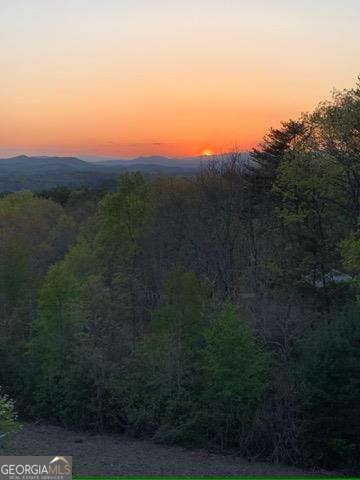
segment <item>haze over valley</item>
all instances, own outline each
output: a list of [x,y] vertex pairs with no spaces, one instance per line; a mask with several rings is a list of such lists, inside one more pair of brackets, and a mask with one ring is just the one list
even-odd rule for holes
[[[140,171],[149,178],[158,175],[175,176],[179,175],[187,177],[195,175],[198,170],[209,162],[227,156],[205,156],[178,158],[171,158],[160,156],[137,157],[131,160],[127,159],[108,159],[104,157],[85,157],[81,158],[69,157],[30,156],[23,155],[0,160],[0,193],[28,189],[35,191],[40,191],[60,186],[77,187],[96,187],[103,186],[111,190],[115,188],[118,175],[123,172]],[[244,163],[248,157],[248,153],[242,153]]]

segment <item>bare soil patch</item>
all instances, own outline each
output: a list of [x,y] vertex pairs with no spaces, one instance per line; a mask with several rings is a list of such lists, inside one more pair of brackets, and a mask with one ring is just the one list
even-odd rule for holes
[[124,435],[105,435],[81,433],[56,426],[44,424],[26,423],[20,431],[13,435],[8,446],[0,448],[0,454],[5,455],[73,455],[74,474],[81,475],[106,475],[129,476],[154,475],[201,476],[218,476],[291,475],[308,475],[327,476],[325,472],[311,472],[292,467],[256,462],[252,463],[238,456],[216,454],[198,449],[194,450],[175,446],[167,446],[156,444],[148,440],[142,440],[132,439]]

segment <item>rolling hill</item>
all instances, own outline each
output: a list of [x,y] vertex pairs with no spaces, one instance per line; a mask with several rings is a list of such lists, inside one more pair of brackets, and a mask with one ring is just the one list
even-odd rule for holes
[[67,186],[72,187],[87,186],[94,187],[103,185],[110,189],[115,188],[118,175],[126,171],[142,171],[146,176],[165,175],[177,175],[190,176],[195,173],[197,166],[192,163],[173,161],[164,157],[142,157],[132,160],[103,160],[89,162],[75,157],[51,157],[47,156],[31,157],[23,155],[0,160],[0,193],[16,191],[22,189],[30,189],[36,191],[52,188],[58,186]]

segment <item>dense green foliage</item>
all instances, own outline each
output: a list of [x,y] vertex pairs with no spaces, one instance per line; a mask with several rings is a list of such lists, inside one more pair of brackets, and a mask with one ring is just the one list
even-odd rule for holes
[[0,381],[15,398],[22,414],[87,429],[131,432],[135,435],[150,435],[158,441],[212,446],[270,460],[356,470],[360,453],[360,331],[359,282],[360,262],[359,220],[360,216],[360,84],[352,90],[337,93],[331,102],[321,104],[315,111],[270,132],[261,149],[253,152],[253,162],[243,164],[238,153],[212,163],[192,178],[159,178],[150,181],[137,172],[120,175],[116,191],[56,189],[36,196],[25,190],[0,199]]
[[359,346],[360,332],[359,311],[350,311],[343,317],[329,325],[322,326],[304,341],[302,347],[302,361],[298,370],[299,388],[299,393],[304,421],[302,436],[315,459],[320,463],[325,463],[334,467],[346,464],[355,466],[360,454],[359,440],[360,436],[360,350]]

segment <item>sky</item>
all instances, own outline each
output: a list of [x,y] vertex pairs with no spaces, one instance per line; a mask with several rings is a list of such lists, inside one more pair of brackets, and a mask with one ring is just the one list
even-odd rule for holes
[[269,128],[312,109],[322,100],[328,98],[332,89],[352,88],[360,71],[360,0],[176,0],[175,0],[0,0],[0,153],[2,157],[20,154],[65,155],[92,155],[127,158],[146,155],[192,156],[206,151],[223,152],[236,147],[244,151],[256,146]]

